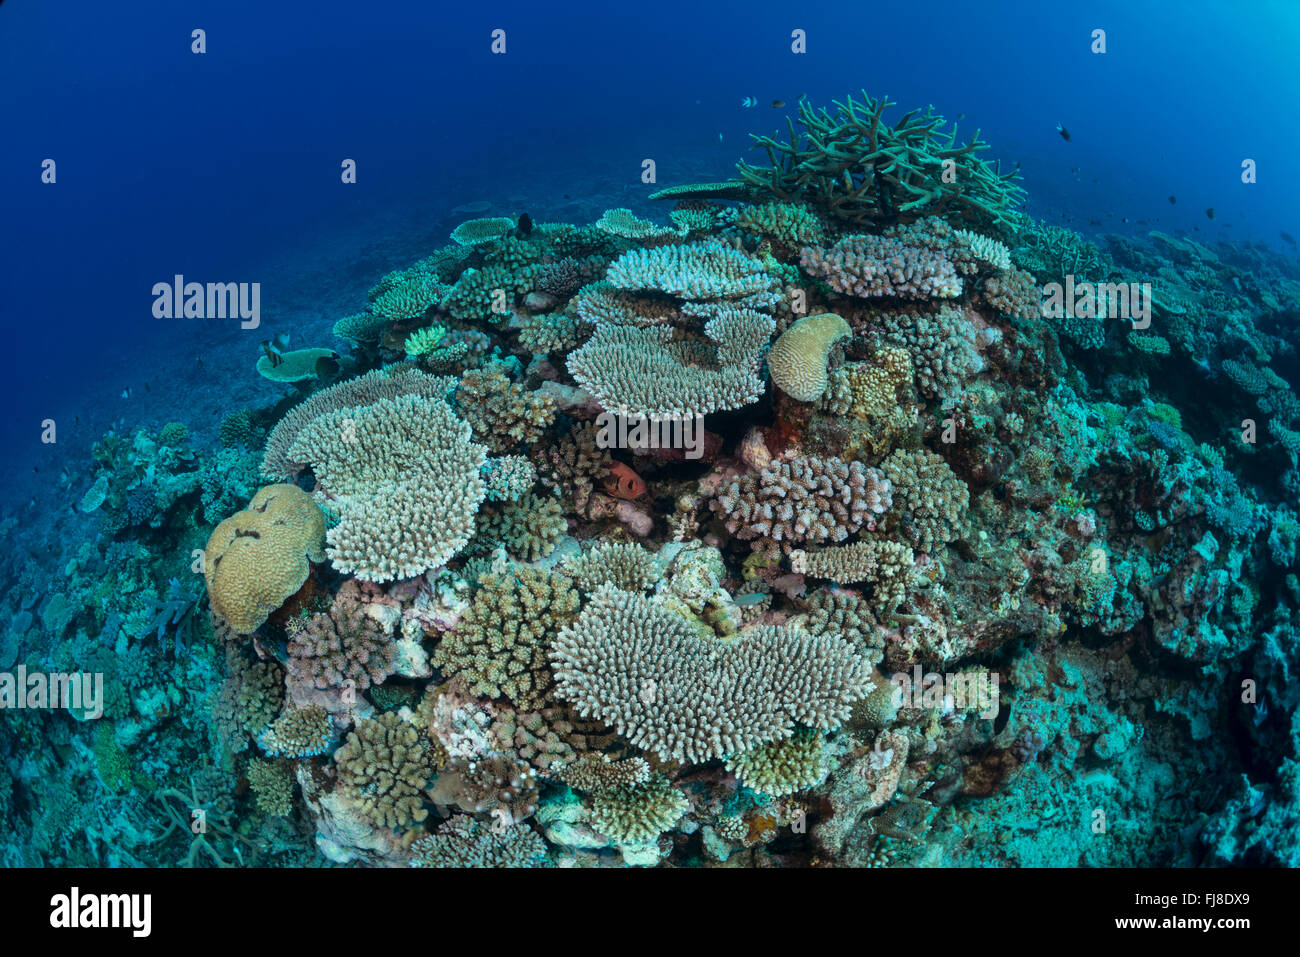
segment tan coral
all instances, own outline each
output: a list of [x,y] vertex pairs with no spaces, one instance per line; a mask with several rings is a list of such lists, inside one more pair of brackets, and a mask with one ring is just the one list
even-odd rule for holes
[[266,487],[256,493],[246,508],[220,523],[210,536],[205,549],[204,569],[211,607],[238,634],[250,634],[303,585],[310,571],[310,562],[324,561],[325,522],[323,513],[307,493],[293,485],[279,484]]
[[832,312],[800,318],[776,340],[768,356],[768,363],[774,384],[792,398],[804,402],[813,402],[822,397],[827,387],[827,364],[831,349],[838,340],[851,335],[851,329],[844,319]]

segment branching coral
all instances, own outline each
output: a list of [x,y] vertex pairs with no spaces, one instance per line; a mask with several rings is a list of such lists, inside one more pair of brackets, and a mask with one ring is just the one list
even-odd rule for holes
[[456,391],[456,400],[462,414],[473,430],[475,439],[497,453],[509,452],[522,444],[536,443],[550,426],[555,414],[555,401],[543,393],[532,393],[510,381],[499,368],[466,370]]
[[360,590],[356,580],[349,580],[341,586],[328,612],[320,612],[303,621],[301,627],[291,633],[287,648],[286,668],[291,681],[320,689],[333,689],[349,687],[358,692],[382,683],[392,674],[395,651],[392,638],[359,600]]
[[781,547],[787,551],[801,543],[837,542],[864,528],[874,528],[875,518],[891,507],[891,486],[882,473],[855,461],[847,463],[833,457],[797,456],[773,461],[758,473],[741,476],[720,493],[710,504],[733,534],[744,540],[756,540],[756,548]]
[[782,740],[770,742],[728,759],[726,763],[727,770],[735,773],[742,784],[755,790],[776,797],[787,795],[816,785],[826,778],[829,771],[829,762],[820,732],[802,730]]
[[566,563],[564,570],[573,577],[579,588],[587,592],[595,591],[601,584],[609,584],[626,591],[638,591],[650,588],[658,578],[653,555],[637,544],[610,543],[597,545]]
[[847,717],[850,703],[865,691],[871,666],[846,640],[782,628],[757,628],[726,644],[701,637],[681,616],[646,598],[603,585],[587,603],[579,617],[554,640],[551,655],[559,696],[574,703],[579,713],[605,721],[630,743],[657,753],[661,759],[698,762],[739,752],[791,734],[793,722],[834,730]]
[[525,493],[518,500],[487,504],[480,513],[475,541],[475,553],[490,550],[498,546],[504,547],[510,554],[527,561],[534,561],[551,553],[560,537],[564,535],[568,527],[563,508],[556,497]]
[[301,758],[311,757],[326,753],[333,738],[333,727],[329,715],[323,707],[311,705],[304,708],[293,708],[287,710],[273,721],[258,737],[258,743],[264,752],[272,757]]
[[938,455],[924,448],[913,452],[898,450],[881,462],[881,469],[888,478],[894,490],[894,506],[886,521],[887,528],[898,531],[919,550],[930,552],[937,546],[958,539],[964,529],[970,494],[965,484]]
[[385,712],[375,719],[360,722],[334,756],[339,789],[362,817],[379,827],[401,829],[424,820],[428,812],[423,806],[423,790],[434,772],[428,744],[423,740],[416,727],[404,722],[395,712]]
[[543,707],[551,680],[546,654],[547,639],[574,619],[579,608],[578,594],[566,578],[552,572],[521,566],[504,573],[483,575],[470,607],[453,630],[445,634],[431,661],[449,676],[459,676],[472,694],[507,698],[526,712]]
[[689,808],[689,801],[683,793],[670,785],[669,780],[662,775],[652,775],[648,781],[639,785],[606,789],[595,794],[592,800],[591,815],[592,823],[598,831],[607,835],[618,843],[630,843],[650,839],[672,827]]
[[757,147],[765,150],[773,166],[763,169],[741,161],[737,168],[744,182],[786,201],[802,200],[832,217],[859,226],[913,219],[926,214],[950,214],[981,223],[1007,223],[1026,194],[1015,182],[1019,172],[1003,173],[975,155],[988,146],[977,138],[964,145],[957,142],[955,129],[943,133],[943,119],[930,109],[910,111],[893,125],[882,120],[883,113],[895,105],[886,98],[874,99],[863,92],[862,103],[850,96],[836,104],[835,115],[806,101],[799,103],[800,134],[789,120],[789,143],[780,142],[772,137],[754,137]]
[[796,551],[791,554],[791,566],[797,572],[812,577],[832,580],[841,584],[866,583],[871,586],[874,608],[882,614],[891,612],[906,599],[913,569],[913,551],[907,545],[890,541],[865,540],[846,545],[830,547],[810,552]]
[[545,860],[546,843],[527,826],[519,825],[502,830],[467,815],[457,815],[439,827],[437,833],[419,837],[411,846],[411,866],[419,868],[524,868],[538,866]]

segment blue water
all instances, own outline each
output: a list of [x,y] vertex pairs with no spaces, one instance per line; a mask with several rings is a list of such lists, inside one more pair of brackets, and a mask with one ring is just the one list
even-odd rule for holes
[[[1082,231],[1195,230],[1199,237],[1272,242],[1300,213],[1290,165],[1300,148],[1292,107],[1300,98],[1300,74],[1290,67],[1300,32],[1300,8],[1293,4],[1160,3],[1097,3],[1073,12],[1057,4],[940,2],[866,10],[855,4],[724,3],[627,5],[502,3],[474,11],[423,3],[319,4],[291,14],[252,0],[188,4],[141,0],[127,19],[116,7],[84,2],[49,4],[11,0],[0,9],[0,234],[4,252],[0,299],[6,337],[4,440],[21,474],[54,454],[36,441],[42,419],[60,421],[63,451],[81,449],[111,421],[159,422],[211,391],[213,409],[265,394],[268,384],[240,378],[267,332],[293,330],[295,346],[313,344],[391,264],[444,240],[462,204],[487,201],[495,212],[579,220],[613,204],[636,208],[654,186],[641,183],[641,160],[656,159],[659,184],[723,177],[748,148],[747,132],[771,133],[802,93],[820,103],[861,89],[899,101],[898,113],[927,102],[995,145],[990,155],[1022,166],[1032,214]],[[154,319],[150,288],[178,273],[198,279],[263,282],[263,329],[239,334],[226,323]],[[1258,161],[1258,183],[1240,183],[1241,159]],[[344,157],[359,164],[356,185],[339,182]],[[207,54],[189,52],[194,28],[207,30]],[[794,28],[807,31],[807,54],[789,52]],[[491,30],[506,29],[506,54],[491,54]],[[1089,52],[1094,28],[1106,29],[1107,53]],[[57,184],[40,182],[45,158],[57,162]]]

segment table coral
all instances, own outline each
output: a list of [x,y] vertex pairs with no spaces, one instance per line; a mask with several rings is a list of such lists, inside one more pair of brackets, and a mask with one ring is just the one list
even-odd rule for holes
[[849,704],[864,688],[871,666],[843,639],[781,628],[759,628],[725,645],[700,636],[684,618],[643,597],[603,585],[553,643],[551,654],[559,698],[572,701],[581,715],[600,717],[631,743],[657,753],[662,758],[697,762],[744,750],[789,734],[795,721],[815,727],[835,728],[847,717]]

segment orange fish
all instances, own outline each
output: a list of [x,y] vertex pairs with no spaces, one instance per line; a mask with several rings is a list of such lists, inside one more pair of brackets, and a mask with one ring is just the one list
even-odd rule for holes
[[645,494],[647,487],[645,481],[633,470],[625,464],[618,462],[612,462],[609,467],[610,475],[603,480],[602,484],[606,492],[615,497],[627,500],[635,499]]

